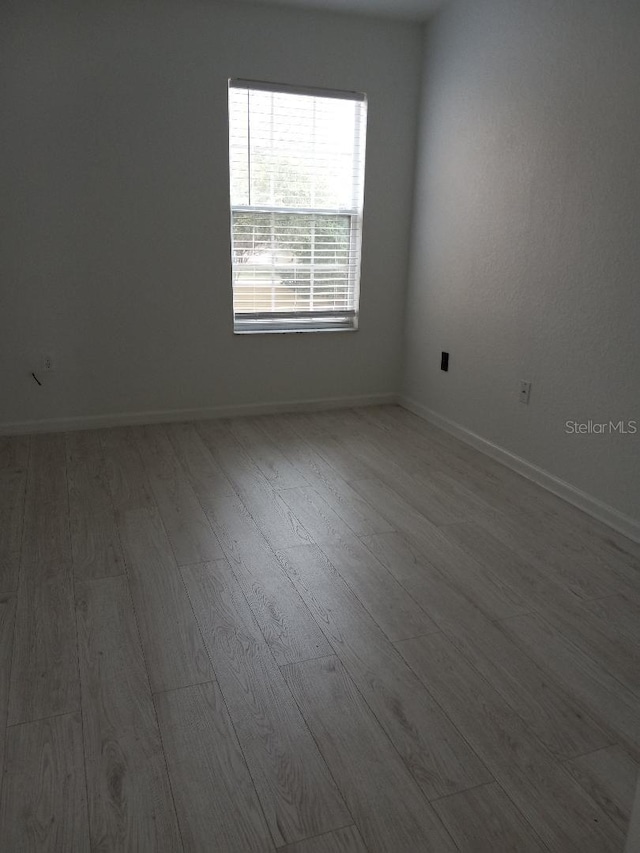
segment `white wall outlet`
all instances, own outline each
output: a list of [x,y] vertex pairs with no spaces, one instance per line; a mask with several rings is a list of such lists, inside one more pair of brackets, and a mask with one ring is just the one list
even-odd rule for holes
[[527,405],[529,404],[531,389],[531,382],[523,380],[521,380],[520,385],[519,399],[521,403]]
[[41,370],[46,373],[51,372],[55,370],[55,360],[53,354],[47,353],[42,355],[41,360]]

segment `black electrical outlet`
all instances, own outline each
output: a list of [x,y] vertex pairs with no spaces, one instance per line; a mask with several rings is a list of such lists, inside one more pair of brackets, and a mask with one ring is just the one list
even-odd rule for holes
[[442,351],[441,356],[441,370],[447,372],[449,365],[449,353]]

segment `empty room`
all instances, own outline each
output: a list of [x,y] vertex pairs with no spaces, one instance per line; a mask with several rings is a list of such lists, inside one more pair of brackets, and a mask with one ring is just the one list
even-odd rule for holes
[[1,853],[624,853],[640,852],[640,7],[637,0],[5,0],[0,6],[0,828]]

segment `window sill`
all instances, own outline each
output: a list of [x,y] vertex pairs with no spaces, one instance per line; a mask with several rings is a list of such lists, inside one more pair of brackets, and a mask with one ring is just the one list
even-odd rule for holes
[[294,316],[282,314],[278,315],[261,314],[249,315],[234,315],[234,334],[266,334],[357,331],[358,325],[358,313],[353,312],[337,313],[333,316],[309,313],[305,316],[300,314]]
[[235,327],[233,331],[233,335],[286,334],[303,334],[358,332],[358,327],[346,327],[303,328],[241,328]]

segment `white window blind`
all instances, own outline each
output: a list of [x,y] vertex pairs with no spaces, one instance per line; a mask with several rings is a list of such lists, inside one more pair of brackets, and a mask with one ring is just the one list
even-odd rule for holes
[[231,79],[229,89],[230,174],[234,328],[236,332],[307,330],[357,328],[364,186],[364,169],[366,126],[366,96],[355,93],[302,89]]

